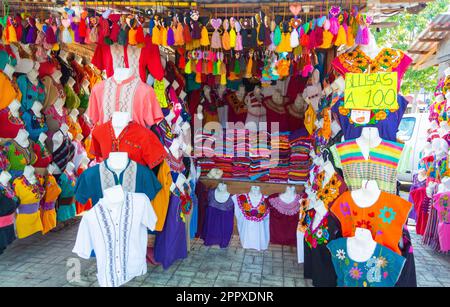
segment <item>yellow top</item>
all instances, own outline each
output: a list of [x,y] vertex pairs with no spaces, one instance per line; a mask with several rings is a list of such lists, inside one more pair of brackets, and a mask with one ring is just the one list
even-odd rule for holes
[[9,106],[10,103],[15,99],[16,99],[20,102],[22,98],[22,95],[19,89],[14,87],[13,84],[9,78],[2,72],[0,72],[0,109],[4,109]]
[[13,187],[20,204],[19,211],[16,218],[17,237],[20,239],[27,237],[35,233],[43,230],[43,228],[40,215],[38,210],[32,213],[20,213],[20,208],[27,208],[27,206],[32,206],[37,203],[43,198],[44,190],[42,186],[43,182],[43,178],[39,176],[38,179],[39,182],[35,184],[28,183],[24,176],[16,178],[13,182]]
[[[62,191],[53,175],[49,174],[45,186],[45,192],[44,203],[54,203],[57,199]],[[57,221],[56,211],[54,208],[49,210],[41,210],[41,220],[43,228],[42,230],[42,234],[45,234],[56,227]]]
[[82,129],[78,121],[74,121],[70,115],[69,114],[66,118],[67,120],[67,124],[69,128],[69,131],[72,135],[75,140],[77,136],[82,133]]
[[158,180],[162,186],[162,188],[153,200],[152,203],[153,208],[157,217],[157,222],[155,228],[156,231],[162,231],[165,221],[168,209],[170,196],[170,188],[172,184],[172,178],[170,170],[168,163],[164,160],[159,169],[157,177]]

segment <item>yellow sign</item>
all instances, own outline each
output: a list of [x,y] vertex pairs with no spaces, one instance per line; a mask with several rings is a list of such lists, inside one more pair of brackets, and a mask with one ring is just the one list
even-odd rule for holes
[[397,72],[387,72],[383,73],[347,73],[345,76],[345,94],[344,107],[348,109],[365,109],[369,110],[376,109],[393,109],[395,110],[399,108],[397,100]]

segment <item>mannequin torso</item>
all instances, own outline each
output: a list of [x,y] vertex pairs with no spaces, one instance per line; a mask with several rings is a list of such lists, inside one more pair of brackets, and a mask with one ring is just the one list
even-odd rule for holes
[[356,144],[357,143],[365,159],[368,160],[370,157],[370,149],[379,146],[382,140],[379,135],[378,128],[374,127],[366,127],[362,129],[361,135],[360,137],[356,139]]
[[376,203],[379,198],[381,194],[381,190],[380,190],[376,181],[372,180],[367,181],[363,180],[361,189],[351,191],[351,195],[353,200],[358,207],[363,208],[367,208],[371,206]]
[[128,112],[114,112],[112,116],[112,124],[115,134],[116,138],[118,138],[125,127],[130,123],[131,119],[131,114]]
[[125,191],[124,191],[122,186],[120,185],[116,185],[103,191],[103,195],[108,202],[107,210],[108,209],[112,217],[115,222],[119,217],[120,219],[120,209],[125,200]]
[[130,68],[115,68],[113,77],[117,82],[121,82],[128,79],[133,76],[134,71]]
[[110,169],[114,171],[117,175],[118,177],[122,172],[124,170],[125,170],[129,162],[129,157],[127,152],[111,152],[107,160],[108,166]]
[[229,199],[230,195],[230,194],[227,189],[227,185],[223,183],[219,183],[214,193],[214,197],[217,202],[223,203],[227,201]]
[[280,199],[285,203],[288,204],[292,202],[296,199],[297,193],[296,195],[296,190],[294,186],[287,186],[285,192],[279,195]]
[[34,114],[37,118],[41,118],[42,116],[41,109],[42,111],[43,106],[40,102],[36,101],[33,104],[31,109]]
[[253,206],[257,206],[260,202],[261,201],[263,196],[262,194],[259,186],[252,186],[249,193],[248,192],[249,199],[251,203]]
[[14,140],[15,140],[17,144],[24,148],[28,148],[30,144],[29,140],[28,138],[29,134],[26,130],[22,129],[20,130],[19,130],[18,134]]
[[347,238],[347,250],[349,257],[353,260],[357,262],[364,262],[368,261],[373,254],[375,250],[377,243],[373,239],[370,230],[363,228],[355,228],[355,236]]
[[35,175],[35,170],[33,166],[27,165],[26,167],[25,165],[23,176],[24,174],[24,176],[30,184],[35,184],[37,183],[37,179]]
[[20,104],[17,99],[14,99],[10,104],[8,107],[11,115],[17,118],[20,117],[19,110],[21,105]]

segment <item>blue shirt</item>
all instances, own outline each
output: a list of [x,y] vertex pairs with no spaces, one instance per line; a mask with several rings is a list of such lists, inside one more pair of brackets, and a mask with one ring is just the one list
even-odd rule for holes
[[347,238],[339,238],[328,243],[327,247],[330,251],[334,268],[337,276],[337,285],[343,287],[393,287],[397,282],[405,263],[406,259],[393,251],[377,243],[371,258],[364,262],[357,262],[349,257],[347,247]]
[[129,161],[127,167],[121,172],[119,176],[112,170],[108,166],[108,160],[106,160],[101,163],[84,171],[80,176],[77,182],[75,190],[75,197],[78,202],[85,204],[90,199],[92,200],[92,204],[95,205],[103,196],[103,190],[116,185],[122,185],[124,191],[128,192],[143,193],[147,195],[150,200],[153,200],[162,187],[155,175],[148,167],[130,160]]
[[44,133],[48,131],[48,127],[45,120],[44,115],[40,118],[36,117],[37,116],[33,113],[34,112],[30,110],[23,113],[22,117],[23,123],[24,121],[26,131],[29,133],[31,139],[36,142],[39,138],[39,136],[43,131]]
[[26,75],[22,75],[17,78],[17,84],[22,94],[21,104],[22,110],[26,111],[30,110],[32,106],[35,101],[43,102],[45,98],[45,90],[44,86],[40,80],[36,86],[29,81]]

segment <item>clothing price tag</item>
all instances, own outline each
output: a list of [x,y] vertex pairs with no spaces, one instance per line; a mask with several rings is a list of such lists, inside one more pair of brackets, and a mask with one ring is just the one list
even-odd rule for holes
[[399,108],[397,97],[397,83],[398,81],[397,72],[386,72],[382,73],[347,73],[345,76],[345,92],[344,107],[348,109],[363,109],[367,110],[380,109],[386,109],[395,110]]
[[364,125],[370,122],[371,111],[369,110],[352,110],[351,113],[351,120],[355,123],[360,125]]

